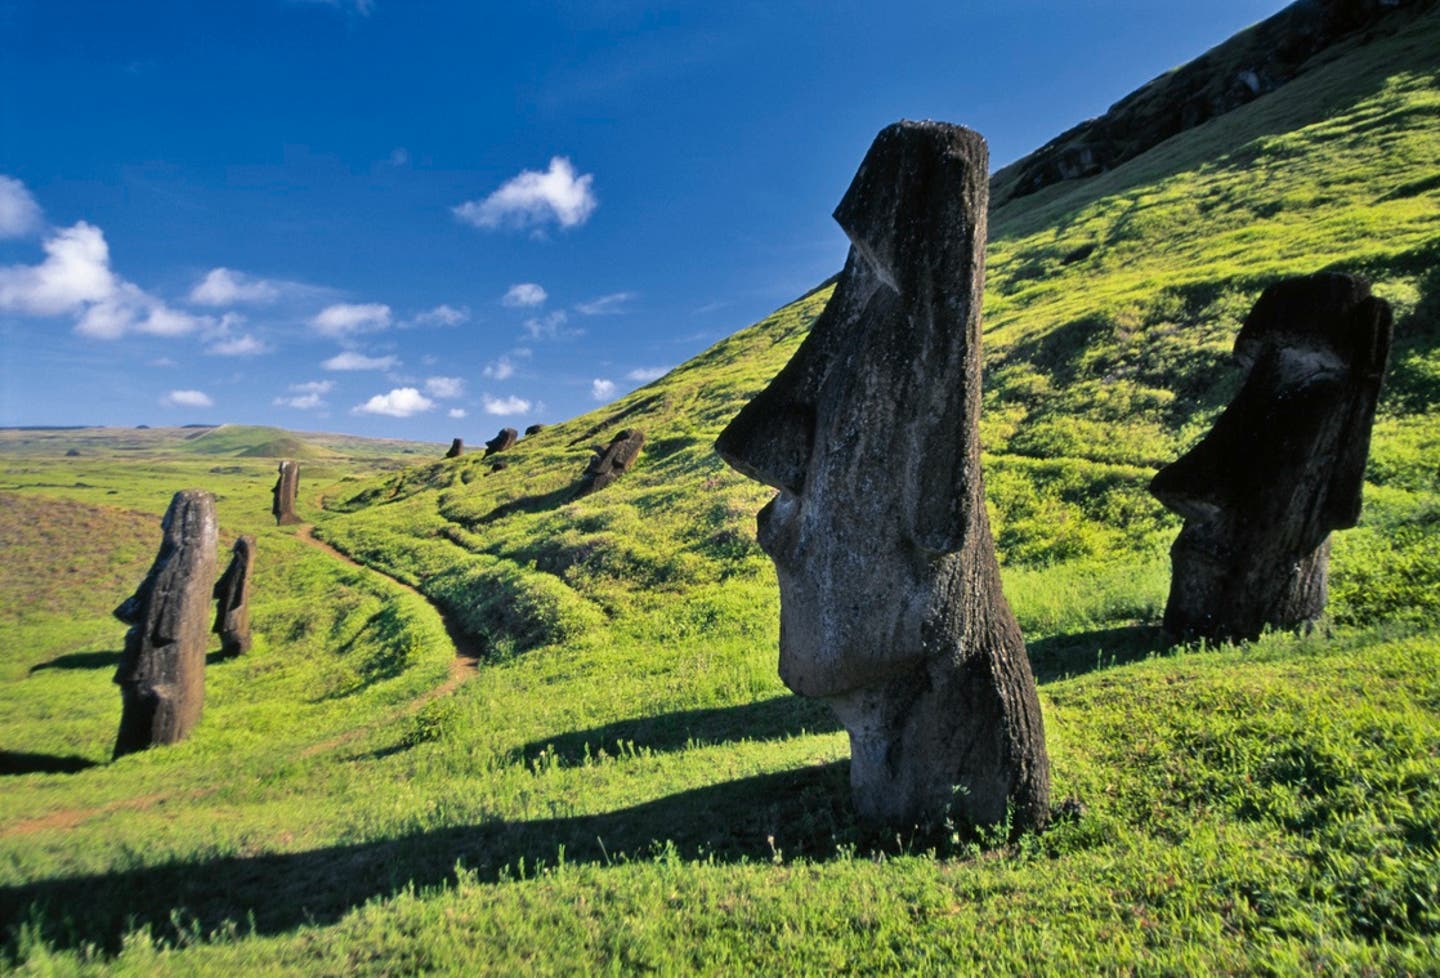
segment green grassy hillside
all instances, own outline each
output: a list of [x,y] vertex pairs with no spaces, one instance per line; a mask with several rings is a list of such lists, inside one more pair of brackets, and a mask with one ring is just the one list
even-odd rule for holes
[[[273,464],[233,446],[224,461],[182,452],[132,467],[120,455],[5,459],[0,541],[31,557],[0,579],[0,711],[9,766],[0,793],[0,916],[9,963],[36,973],[982,973],[1433,973],[1440,956],[1440,247],[1440,17],[1429,14],[1392,35],[1346,43],[1281,90],[1169,140],[1110,172],[1012,200],[992,214],[986,310],[985,475],[1006,583],[1040,681],[1056,798],[1075,801],[1041,836],[955,833],[936,848],[859,837],[849,812],[845,737],[823,707],[788,695],[775,675],[778,599],[772,568],[754,542],[754,514],[770,494],[727,469],[709,448],[720,427],[789,359],[830,293],[811,294],[608,407],[521,440],[499,471],[479,453],[389,470],[383,457],[302,467],[302,515],[325,542],[429,597],[484,654],[475,673],[455,672],[440,620],[410,592],[308,546],[293,529],[265,526]],[[1143,491],[1151,474],[1199,437],[1238,386],[1227,350],[1251,302],[1278,275],[1359,270],[1397,307],[1397,348],[1374,439],[1362,525],[1335,538],[1330,623],[1310,635],[1272,634],[1243,647],[1170,648],[1157,629],[1177,522]],[[174,489],[192,483],[217,490],[223,531],[261,533],[256,652],[212,669],[206,718],[186,745],[105,763],[119,710],[108,676],[124,628],[105,617],[151,556],[146,530]],[[647,444],[634,470],[596,496],[574,498],[590,449],[626,426],[644,428]]]

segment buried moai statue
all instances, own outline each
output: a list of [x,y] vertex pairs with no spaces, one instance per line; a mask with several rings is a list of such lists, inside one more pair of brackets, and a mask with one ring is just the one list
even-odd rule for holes
[[215,585],[213,595],[218,604],[212,631],[220,636],[222,654],[226,656],[239,655],[249,651],[252,643],[248,603],[255,555],[255,537],[243,534],[235,542],[230,563]]
[[464,450],[463,439],[458,437],[453,439],[450,447],[444,457],[447,459],[455,458],[461,456]]
[[275,517],[277,525],[293,525],[301,522],[295,511],[296,500],[298,491],[298,463],[288,460],[279,462],[277,481],[272,491],[273,495],[272,513]]
[[834,215],[853,243],[832,298],[789,363],[731,422],[716,442],[717,452],[735,469],[780,491],[757,516],[758,541],[775,563],[780,586],[780,676],[794,692],[827,700],[850,734],[852,795],[862,821],[896,829],[932,821],[947,813],[975,824],[993,824],[1011,816],[1016,827],[1038,827],[1048,816],[1049,776],[1041,714],[1022,636],[1003,593],[984,501],[978,428],[981,372],[980,339],[987,198],[987,149],[980,135],[956,125],[902,122],[880,132]]
[[1172,583],[1163,623],[1167,634],[1180,638],[1253,641],[1266,627],[1293,628],[1311,624],[1323,614],[1328,592],[1329,533],[1357,523],[1374,414],[1391,344],[1392,316],[1388,302],[1371,296],[1367,282],[1351,275],[1329,273],[1283,280],[1266,289],[1242,326],[1233,352],[1247,374],[1238,393],[1211,430],[1191,451],[1155,475],[1149,491],[1186,521],[1172,548]]
[[515,445],[518,439],[518,432],[513,428],[505,427],[495,437],[485,443],[486,447],[485,457],[509,450]]
[[607,446],[593,446],[594,454],[583,473],[577,497],[582,497],[599,491],[612,483],[633,465],[641,452],[645,439],[643,431],[639,429],[626,429],[619,432]]
[[201,716],[204,697],[204,672],[216,562],[217,528],[213,495],[199,490],[186,490],[176,493],[162,521],[163,539],[154,563],[136,592],[115,610],[115,616],[130,626],[114,680],[122,688],[122,716],[114,752],[117,757],[157,745],[175,743],[186,738]]

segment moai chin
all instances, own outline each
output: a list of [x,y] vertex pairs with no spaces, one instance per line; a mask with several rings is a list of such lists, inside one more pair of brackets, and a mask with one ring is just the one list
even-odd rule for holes
[[444,457],[447,459],[455,458],[461,456],[464,450],[463,439],[458,437],[453,439],[450,447]]
[[863,822],[898,828],[928,822],[947,811],[974,824],[994,824],[1010,813],[1017,827],[1041,825],[1048,815],[1048,763],[1037,693],[1018,627],[1003,594],[983,497],[978,428],[981,389],[980,327],[987,202],[987,149],[980,135],[956,125],[901,122],[880,132],[834,215],[853,243],[833,296],[791,361],[731,422],[715,443],[720,456],[739,471],[780,491],[757,516],[758,540],[775,563],[781,591],[780,676],[793,691],[829,701],[850,735],[852,795]]
[[513,428],[507,427],[501,429],[497,436],[486,442],[486,448],[485,457],[508,450],[514,446],[518,439],[518,432]]
[[135,593],[114,611],[117,618],[131,625],[114,679],[122,691],[122,716],[113,756],[117,757],[161,744],[175,743],[186,738],[201,716],[204,697],[204,670],[216,560],[217,528],[213,495],[197,490],[176,492],[162,522],[163,538],[155,562]]
[[272,492],[274,497],[272,512],[276,519],[277,525],[293,525],[301,522],[295,511],[296,499],[298,491],[298,462],[286,460],[279,463],[277,481]]
[[583,473],[577,497],[582,497],[599,491],[612,483],[632,466],[642,450],[645,439],[643,431],[637,428],[621,430],[607,446],[594,446],[592,450],[594,454]]
[[235,542],[230,563],[215,585],[213,595],[218,603],[212,631],[220,636],[222,654],[226,656],[239,655],[249,651],[252,643],[248,602],[255,555],[255,537],[243,534]]
[[1329,533],[1357,523],[1372,425],[1391,343],[1392,315],[1388,302],[1371,296],[1368,283],[1356,276],[1329,273],[1283,280],[1266,289],[1243,324],[1233,352],[1247,373],[1240,391],[1199,444],[1154,476],[1149,491],[1186,521],[1172,548],[1172,582],[1164,619],[1165,631],[1175,638],[1254,640],[1266,627],[1293,628],[1311,624],[1323,614],[1328,594]]

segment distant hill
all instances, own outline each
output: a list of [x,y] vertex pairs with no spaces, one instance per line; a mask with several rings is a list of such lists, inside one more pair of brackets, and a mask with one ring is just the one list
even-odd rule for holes
[[134,458],[174,453],[235,458],[287,458],[329,462],[340,458],[372,459],[403,456],[440,457],[446,446],[424,442],[367,438],[353,435],[288,431],[275,427],[242,425],[188,425],[175,427],[46,427],[0,428],[0,453],[23,457],[55,457],[69,454],[105,457],[117,455]]

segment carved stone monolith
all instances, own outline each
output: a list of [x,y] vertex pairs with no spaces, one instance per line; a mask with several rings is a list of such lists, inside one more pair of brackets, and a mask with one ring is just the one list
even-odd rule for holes
[[577,498],[597,492],[613,482],[632,466],[640,453],[646,437],[641,429],[625,429],[618,433],[607,446],[593,446],[594,455],[583,472]]
[[463,439],[458,437],[453,439],[450,447],[444,457],[447,459],[455,458],[461,456],[464,450]]
[[123,708],[114,757],[156,746],[184,740],[199,720],[203,707],[205,662],[216,561],[217,531],[214,496],[199,490],[186,490],[176,493],[162,521],[163,539],[155,561],[137,591],[114,611],[116,617],[130,625],[114,680],[121,687]]
[[505,427],[495,437],[485,443],[486,447],[485,457],[505,451],[513,447],[518,439],[518,432],[513,428]]
[[286,460],[279,463],[277,481],[272,491],[273,496],[272,513],[275,517],[277,525],[293,525],[301,522],[295,511],[296,500],[298,491],[298,462]]
[[1016,827],[1039,826],[1048,817],[1049,767],[1037,694],[1021,634],[1003,593],[985,506],[980,462],[981,320],[987,197],[987,147],[975,132],[948,124],[901,122],[880,132],[834,215],[853,243],[832,298],[789,363],[731,422],[716,442],[717,452],[737,470],[780,491],[757,517],[757,539],[776,564],[781,600],[779,675],[794,692],[827,700],[850,734],[852,795],[862,821],[894,829],[932,822],[946,813],[974,824],[994,824],[1010,814]]
[[213,595],[217,602],[217,610],[212,631],[220,636],[222,654],[226,656],[239,655],[249,651],[252,643],[248,602],[255,555],[255,537],[243,534],[235,542],[230,563],[215,585]]
[[1267,627],[1294,628],[1312,623],[1323,614],[1328,594],[1329,533],[1357,523],[1374,414],[1389,355],[1393,317],[1387,302],[1371,296],[1368,283],[1356,276],[1328,273],[1279,281],[1266,289],[1245,321],[1235,343],[1235,357],[1247,372],[1239,393],[1196,447],[1154,476],[1149,491],[1186,521],[1172,548],[1172,581],[1163,626],[1172,637],[1252,641]]
[[525,430],[524,434],[527,436],[531,436],[539,433],[546,428],[544,424],[537,423],[528,426]]

